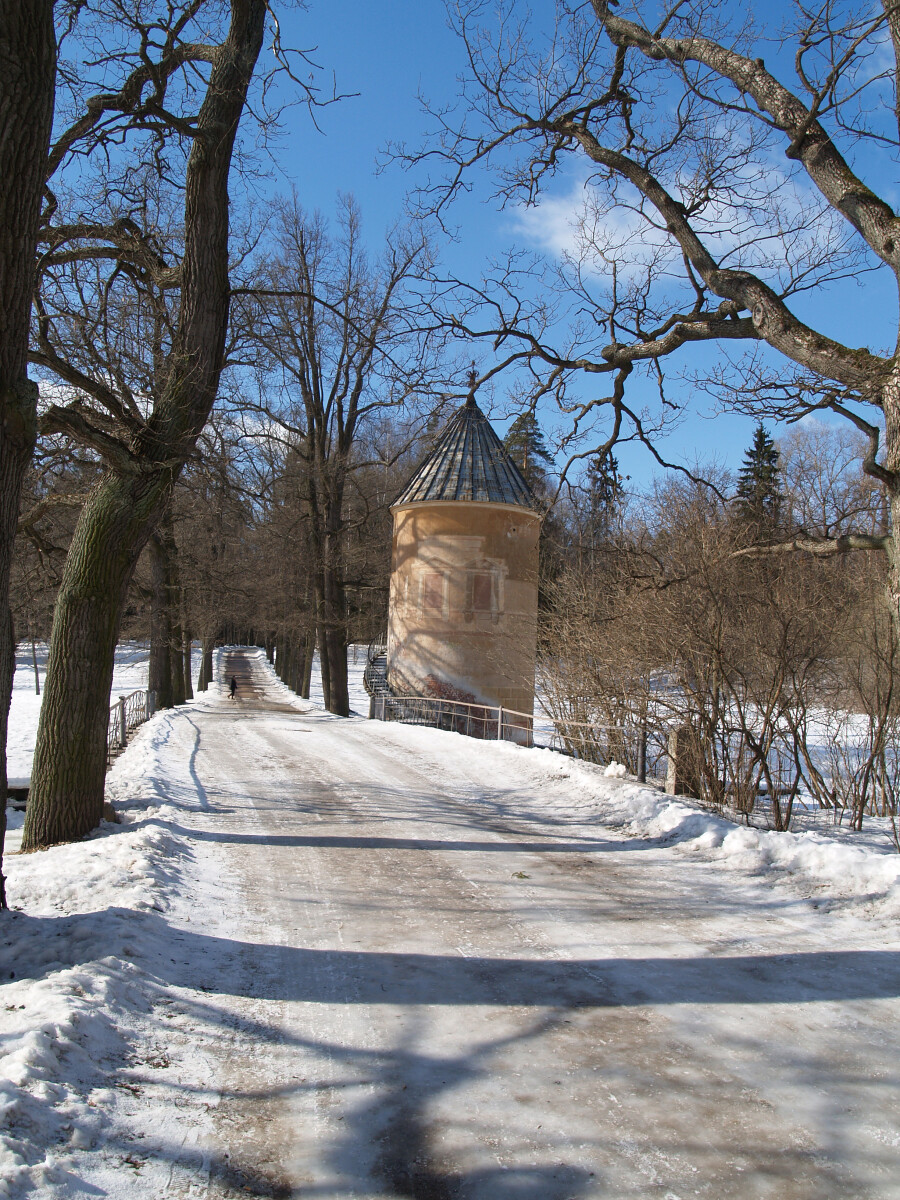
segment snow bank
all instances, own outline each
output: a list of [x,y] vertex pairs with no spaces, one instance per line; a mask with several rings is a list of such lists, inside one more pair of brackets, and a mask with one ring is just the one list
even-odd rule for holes
[[[158,771],[160,752],[168,737],[174,713],[168,709],[143,726],[107,775],[107,792],[125,823],[104,823],[89,839],[29,855],[17,855],[24,815],[10,810],[6,867],[11,910],[0,922],[0,1196],[80,1194],[83,1189],[74,1167],[77,1154],[106,1143],[112,1134],[123,1148],[113,1168],[121,1180],[103,1194],[128,1196],[138,1156],[131,1154],[123,1107],[134,1104],[134,1095],[120,1073],[160,990],[154,977],[134,966],[167,956],[166,927],[156,915],[168,910],[179,888],[183,867],[191,859],[188,843],[173,830],[180,811],[171,803],[179,790]],[[146,654],[125,646],[117,687],[140,686],[139,672],[146,669]],[[221,689],[216,684],[193,707],[212,705]],[[195,790],[185,783],[184,794],[195,798]]]
[[[146,823],[130,828],[104,823],[93,839],[10,860],[10,899],[17,909],[3,917],[0,976],[3,981],[0,1024],[0,1195],[16,1195],[20,1190],[64,1183],[69,1152],[91,1148],[102,1135],[117,1104],[117,1095],[109,1090],[106,1067],[121,1063],[127,1051],[133,1016],[148,1009],[148,984],[131,962],[138,949],[146,955],[150,933],[138,914],[164,908],[177,875],[177,854],[183,851],[161,825]],[[19,837],[12,836],[9,849],[14,849]]]
[[[610,822],[621,821],[633,835],[677,843],[687,852],[703,852],[734,868],[758,874],[767,872],[803,876],[837,896],[865,896],[877,901],[883,916],[900,915],[900,859],[881,830],[862,845],[847,844],[860,836],[836,830],[834,835],[819,832],[779,833],[742,826],[636,784],[626,784],[615,794],[598,797],[597,818]],[[586,764],[579,764],[579,770],[589,770]]]

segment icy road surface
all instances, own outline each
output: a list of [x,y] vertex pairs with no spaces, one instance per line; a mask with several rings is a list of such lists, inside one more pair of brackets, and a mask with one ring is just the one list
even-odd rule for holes
[[[866,898],[835,900],[811,882],[727,867],[700,843],[690,853],[663,837],[639,837],[580,813],[571,765],[559,757],[428,730],[333,718],[286,695],[258,656],[232,654],[222,674],[239,676],[239,698],[171,712],[145,739],[141,769],[169,802],[164,828],[191,848],[168,911],[135,914],[130,946],[146,1013],[133,1017],[131,1060],[107,1093],[111,1124],[84,1153],[70,1152],[65,1171],[43,1175],[45,1195],[403,1197],[413,1200],[565,1200],[585,1197],[900,1198],[900,956],[893,922]],[[119,778],[116,799],[127,809],[129,787]]]

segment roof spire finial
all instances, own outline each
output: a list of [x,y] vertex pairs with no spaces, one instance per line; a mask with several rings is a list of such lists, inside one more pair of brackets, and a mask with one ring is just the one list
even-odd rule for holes
[[477,373],[474,361],[472,361],[470,370],[468,376],[469,391],[466,402],[466,407],[475,407],[475,392],[477,384]]

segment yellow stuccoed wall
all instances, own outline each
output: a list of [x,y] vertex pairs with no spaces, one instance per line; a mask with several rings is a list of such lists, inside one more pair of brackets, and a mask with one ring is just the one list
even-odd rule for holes
[[[443,697],[502,706],[529,714],[533,712],[538,586],[538,546],[541,518],[531,510],[502,504],[453,501],[419,502],[395,508],[388,641],[388,680],[395,693]],[[473,576],[479,576],[480,609],[473,600]],[[490,578],[490,612],[484,602],[488,588],[485,576]]]

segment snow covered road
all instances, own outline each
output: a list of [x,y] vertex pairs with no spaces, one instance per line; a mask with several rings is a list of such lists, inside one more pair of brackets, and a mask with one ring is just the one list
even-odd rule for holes
[[[477,742],[431,730],[333,718],[288,696],[259,657],[247,655],[223,663],[241,679],[237,702],[219,698],[158,717],[113,773],[110,791],[132,820],[108,844],[141,829],[161,830],[179,855],[162,913],[150,904],[134,916],[129,948],[144,1006],[132,1000],[131,1057],[108,1127],[91,1149],[70,1148],[63,1173],[44,1172],[41,1194],[158,1196],[408,1197],[412,1200],[561,1200],[585,1197],[900,1197],[900,961],[894,916],[869,895],[831,896],[814,880],[726,866],[709,838],[640,837],[584,806],[586,778],[601,802],[628,786],[546,751]],[[167,804],[147,809],[150,793]]]

